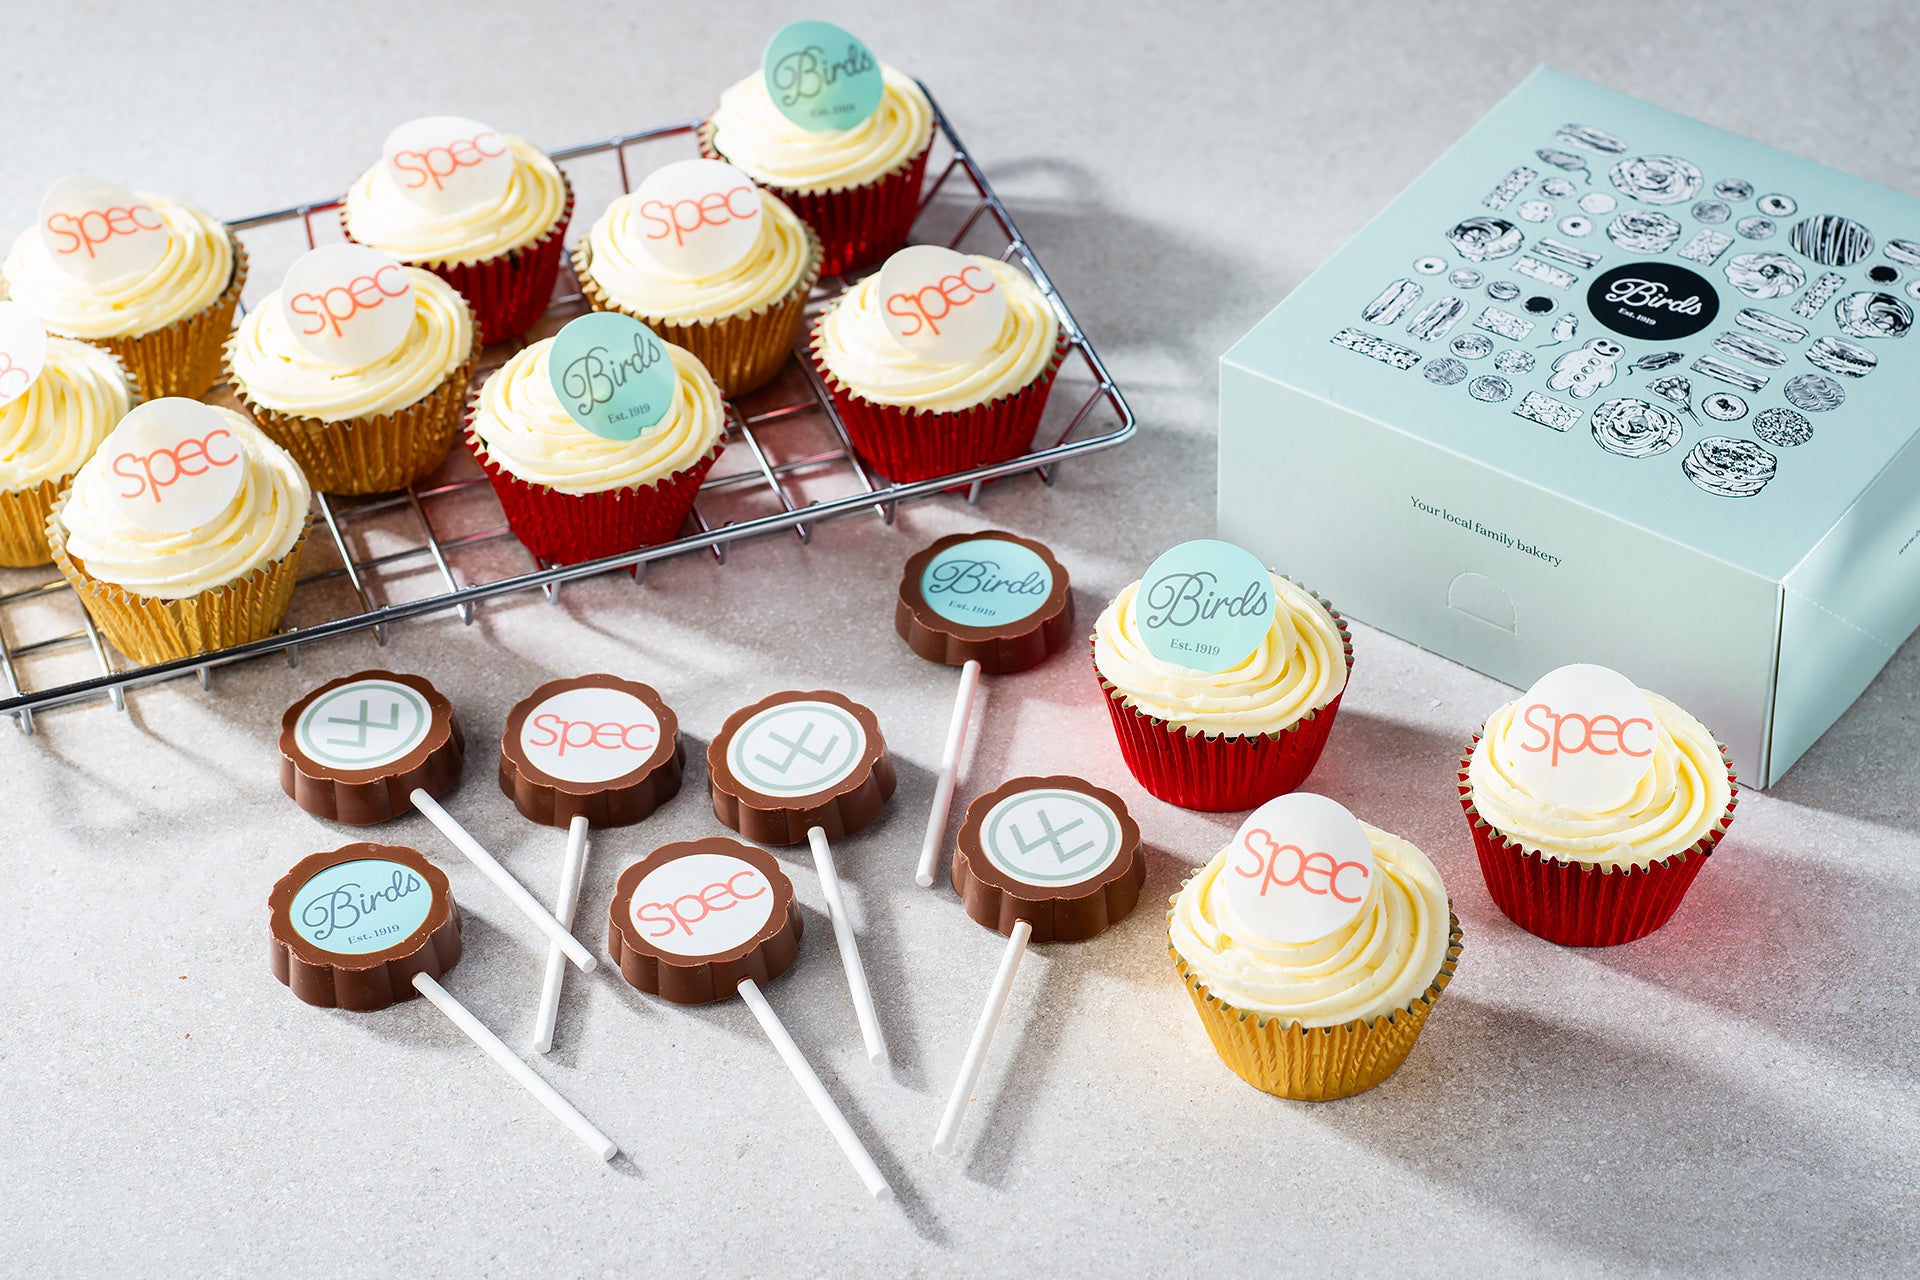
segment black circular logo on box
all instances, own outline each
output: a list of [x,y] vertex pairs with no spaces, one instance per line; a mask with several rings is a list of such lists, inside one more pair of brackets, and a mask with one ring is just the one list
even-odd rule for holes
[[1587,296],[1588,309],[1597,321],[1610,330],[1629,337],[1657,341],[1670,341],[1689,337],[1707,328],[1715,319],[1720,303],[1710,283],[1697,273],[1670,263],[1652,261],[1627,264],[1609,269],[1593,281]]

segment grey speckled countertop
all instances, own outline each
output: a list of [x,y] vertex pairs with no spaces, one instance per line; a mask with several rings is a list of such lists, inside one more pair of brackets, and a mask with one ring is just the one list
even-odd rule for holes
[[[0,728],[0,972],[0,1270],[27,1275],[1113,1274],[1888,1275],[1911,1268],[1920,1240],[1920,1104],[1912,1014],[1920,971],[1920,645],[1909,643],[1853,709],[1770,794],[1744,797],[1733,833],[1668,929],[1616,951],[1560,950],[1510,926],[1487,900],[1449,782],[1456,751],[1502,688],[1361,626],[1354,680],[1314,785],[1432,853],[1467,931],[1461,971],[1404,1070],[1375,1092],[1325,1107],[1283,1103],[1244,1086],[1215,1058],[1166,962],[1159,903],[1233,824],[1151,802],[1126,774],[1079,655],[986,686],[961,799],[1017,772],[1073,770],[1122,793],[1142,823],[1152,866],[1141,910],[1091,944],[1037,948],[1021,974],[956,1157],[926,1149],[1001,942],[910,876],[954,681],[894,640],[889,613],[900,561],[934,535],[988,521],[1047,540],[1072,570],[1083,622],[1160,548],[1213,529],[1216,356],[1541,60],[1907,191],[1919,190],[1920,28],[1905,4],[1215,5],[1191,10],[975,2],[947,7],[835,3],[821,9],[934,86],[1141,412],[1138,442],[1067,469],[1051,491],[1028,479],[910,508],[892,530],[869,518],[743,545],[724,569],[699,556],[566,590],[559,608],[525,598],[399,627],[386,650],[361,637],[310,647],[297,671],[270,660],[134,695],[124,716],[99,706],[48,714],[32,739]],[[490,742],[511,703],[541,678],[603,667],[643,674],[678,710],[696,756],[729,710],[779,687],[833,685],[878,709],[903,777],[886,818],[839,850],[897,1067],[866,1065],[810,868],[790,858],[810,933],[799,964],[768,993],[902,1193],[897,1205],[871,1205],[739,1003],[685,1012],[638,995],[608,972],[569,979],[556,1052],[538,1066],[631,1154],[602,1168],[421,1002],[360,1018],[301,1006],[268,972],[264,896],[287,866],[344,835],[293,809],[276,787],[272,740],[280,710],[321,679],[382,662],[428,674],[454,697],[480,748],[450,805],[544,898],[563,840],[516,817],[492,783]],[[556,146],[703,111],[792,9],[555,4],[7,6],[0,226],[17,229],[54,176],[101,171],[235,216],[341,188],[398,119],[460,111]],[[468,954],[447,985],[517,1046],[525,1042],[544,954],[530,929],[416,817],[381,830],[436,857],[468,911]],[[699,763],[680,798],[644,825],[596,841],[581,916],[601,922],[616,872],[657,843],[715,831]]]

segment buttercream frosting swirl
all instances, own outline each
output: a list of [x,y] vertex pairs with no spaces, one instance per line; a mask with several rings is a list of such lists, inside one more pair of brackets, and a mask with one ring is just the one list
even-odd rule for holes
[[850,130],[811,132],[779,112],[759,71],[725,89],[710,120],[712,146],[721,156],[759,183],[801,193],[838,191],[871,183],[901,168],[931,144],[934,116],[926,96],[909,76],[882,62],[883,90],[881,102],[869,118]]
[[1244,662],[1213,675],[1158,659],[1146,647],[1135,615],[1139,580],[1122,589],[1096,621],[1093,659],[1098,673],[1136,709],[1174,725],[1210,735],[1243,736],[1282,732],[1333,700],[1344,689],[1347,673],[1344,640],[1331,614],[1309,591],[1274,574],[1275,620],[1253,653]]
[[43,369],[27,391],[0,409],[0,491],[17,492],[74,474],[136,401],[123,367],[111,352],[84,342],[50,336]]
[[346,229],[354,240],[414,265],[436,266],[465,264],[496,257],[538,240],[558,223],[566,207],[566,184],[555,162],[522,138],[503,134],[512,155],[512,173],[497,199],[451,214],[434,213],[408,197],[394,182],[385,163],[375,163],[356,180],[347,193],[344,212]]
[[471,355],[474,336],[473,318],[467,303],[451,285],[423,270],[405,267],[414,305],[413,321],[403,340],[390,352],[366,366],[342,366],[325,361],[299,342],[286,315],[278,288],[265,296],[248,312],[229,342],[227,354],[230,373],[253,403],[284,413],[329,423],[397,412],[427,396]]
[[1213,996],[1240,1010],[1310,1027],[1343,1025],[1357,1019],[1373,1019],[1408,1006],[1421,997],[1440,973],[1450,944],[1451,920],[1446,890],[1434,865],[1420,850],[1404,839],[1362,823],[1380,871],[1355,917],[1326,937],[1307,943],[1286,943],[1231,929],[1220,880],[1235,850],[1221,850],[1188,880],[1176,897],[1168,929],[1171,946]]
[[770,192],[757,191],[762,211],[759,234],[751,250],[732,266],[705,276],[683,276],[667,270],[655,260],[645,245],[648,228],[641,214],[641,196],[634,192],[616,199],[589,231],[587,269],[593,280],[612,302],[630,313],[681,324],[712,321],[766,309],[790,295],[818,263],[818,244],[795,213]]
[[661,421],[630,441],[613,440],[592,433],[570,418],[549,381],[548,358],[554,340],[546,338],[523,349],[482,385],[470,428],[494,463],[519,479],[565,493],[587,493],[652,484],[691,467],[714,448],[725,428],[725,417],[720,392],[704,365],[686,350],[663,342],[679,376],[673,404]]
[[245,458],[241,482],[225,508],[194,530],[166,534],[144,528],[125,515],[113,499],[114,484],[100,450],[79,470],[59,515],[68,553],[91,577],[155,599],[184,599],[233,582],[287,555],[305,528],[310,502],[310,487],[296,462],[243,415],[215,406]]
[[1650,768],[1623,803],[1603,810],[1584,810],[1558,805],[1533,795],[1514,766],[1517,749],[1511,742],[1519,700],[1503,705],[1488,718],[1467,769],[1471,800],[1482,821],[1527,850],[1565,862],[1576,862],[1611,869],[1642,867],[1686,850],[1710,832],[1725,814],[1732,797],[1728,771],[1715,738],[1697,719],[1664,697],[1643,691],[1656,716],[1657,730]]
[[990,270],[1007,299],[1006,316],[995,339],[974,357],[954,363],[930,362],[902,345],[887,328],[882,313],[878,273],[871,274],[846,290],[820,319],[813,345],[824,368],[837,380],[865,400],[931,412],[957,412],[1018,392],[1036,380],[1051,365],[1058,342],[1058,320],[1044,295],[1022,270],[994,259],[967,254],[967,262]]
[[103,283],[89,283],[59,269],[35,226],[17,236],[1,270],[7,296],[30,307],[52,334],[83,339],[135,338],[196,314],[213,304],[233,281],[234,245],[228,228],[197,209],[142,192],[139,197],[161,217],[167,228],[167,245],[160,257],[145,271]]

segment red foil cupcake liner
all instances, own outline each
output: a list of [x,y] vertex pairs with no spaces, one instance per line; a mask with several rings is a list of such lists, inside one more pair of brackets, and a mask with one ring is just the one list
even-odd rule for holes
[[528,483],[503,469],[487,455],[484,442],[468,431],[466,444],[485,471],[514,534],[533,555],[551,564],[570,564],[612,556],[677,538],[690,515],[702,482],[723,448],[719,442],[695,464],[652,485],[631,486],[584,494],[564,493],[542,485]]
[[1510,920],[1532,934],[1559,945],[1591,947],[1621,945],[1647,936],[1667,923],[1729,827],[1737,805],[1738,787],[1733,765],[1723,744],[1720,752],[1727,769],[1730,793],[1725,813],[1707,834],[1686,850],[1645,866],[1610,870],[1576,862],[1565,862],[1527,850],[1490,826],[1477,812],[1468,780],[1468,766],[1482,738],[1477,730],[1460,763],[1457,780],[1460,802],[1469,824],[1485,882],[1495,904]]
[[[932,141],[931,132],[925,145],[903,165],[873,182],[841,190],[812,192],[759,183],[779,198],[821,237],[824,254],[821,275],[836,275],[881,262],[906,244],[921,206],[921,192]],[[708,159],[727,160],[713,145],[711,122],[701,125],[698,136],[701,152]]]
[[945,476],[984,465],[1018,458],[1030,451],[1055,378],[1069,343],[1062,330],[1049,363],[1030,383],[1009,395],[955,412],[934,412],[870,402],[836,380],[819,356],[817,323],[814,340],[809,344],[809,356],[827,389],[857,454],[874,469],[898,484]]
[[[541,238],[499,255],[467,263],[411,262],[441,278],[456,289],[470,305],[485,344],[493,344],[521,337],[543,317],[552,300],[564,251],[564,239],[574,208],[574,190],[563,172],[565,202],[558,220]],[[340,208],[340,226],[350,242],[354,238],[346,220],[344,202]]]
[[[1289,729],[1276,733],[1245,736],[1211,736],[1172,724],[1137,709],[1094,667],[1124,759],[1136,780],[1154,797],[1183,808],[1212,812],[1247,810],[1300,787],[1314,768],[1324,748],[1346,687],[1328,703],[1314,710]],[[1321,598],[1340,631],[1349,682],[1353,664],[1351,636],[1344,618]]]

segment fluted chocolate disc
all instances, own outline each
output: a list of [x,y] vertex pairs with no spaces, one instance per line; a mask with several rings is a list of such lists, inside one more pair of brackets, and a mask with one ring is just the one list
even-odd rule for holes
[[819,825],[830,839],[838,839],[871,824],[895,789],[896,776],[874,712],[840,694],[825,690],[780,692],[731,714],[708,747],[710,787],[716,817],[742,835],[764,844],[785,845],[805,841],[809,828]]
[[679,740],[677,718],[652,687],[605,673],[544,682],[510,711],[500,744],[499,775],[500,787],[527,819],[565,828],[576,815],[585,816],[593,828],[626,825],[642,820],[678,792],[683,776],[684,750]]
[[314,1005],[364,1011],[380,1009],[417,995],[411,979],[420,972],[437,979],[461,959],[462,920],[445,875],[419,852],[407,847],[360,842],[305,857],[277,882],[269,897],[273,971],[301,1000]]
[[989,674],[1015,672],[1036,665],[1072,640],[1072,600],[1068,574],[1045,545],[1004,531],[985,530],[942,537],[907,560],[898,593],[895,628],[919,656],[955,667],[974,660]]
[[1017,921],[1028,921],[1034,942],[1085,940],[1121,921],[1134,909],[1147,874],[1138,828],[1119,796],[1074,777],[1054,776],[1016,778],[971,802],[960,831],[950,878],[973,920],[1008,935]]
[[802,931],[802,918],[793,905],[793,886],[772,856],[762,850],[729,838],[713,837],[661,846],[620,874],[609,910],[609,952],[625,979],[638,989],[682,1005],[707,1003],[731,997],[745,977],[763,985],[780,976],[794,961]]
[[464,736],[450,702],[423,676],[368,669],[324,684],[296,702],[284,713],[279,742],[282,788],[304,811],[350,825],[373,825],[413,810],[410,794],[416,787],[437,798],[457,785],[463,764]]

